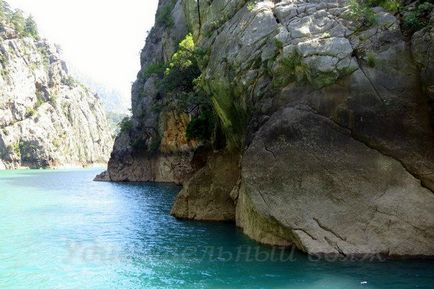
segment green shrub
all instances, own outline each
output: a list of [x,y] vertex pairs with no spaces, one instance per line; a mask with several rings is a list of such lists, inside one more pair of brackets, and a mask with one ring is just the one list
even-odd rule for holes
[[252,1],[248,3],[247,6],[248,11],[251,12],[255,9],[257,3],[255,2],[257,1]]
[[120,130],[122,133],[131,131],[133,127],[133,123],[130,117],[126,117],[118,124],[120,129]]
[[179,44],[176,52],[175,52],[166,68],[163,78],[159,84],[159,88],[161,93],[166,100],[177,103],[177,104],[181,103],[192,94],[196,93],[195,89],[196,89],[195,81],[201,74],[196,57],[196,50],[192,35],[188,34]]
[[26,23],[25,24],[26,21],[21,10],[17,9],[12,13],[10,21],[16,31],[20,36],[24,36],[26,35],[25,31]]
[[78,85],[78,83],[72,76],[68,76],[68,77],[62,79],[62,84],[63,84],[70,87],[74,87]]
[[187,127],[186,134],[188,140],[196,140],[204,142],[210,141],[216,126],[216,122],[214,113],[210,104],[210,102],[208,106],[202,107],[199,115],[193,117]]
[[12,144],[7,147],[8,152],[13,154],[19,158],[21,158],[20,146],[20,142],[19,142]]
[[28,36],[32,37],[37,40],[39,39],[39,34],[38,30],[37,25],[32,16],[29,16],[25,21],[25,26],[24,30],[27,37]]
[[430,14],[434,8],[434,4],[427,1],[425,2],[421,2],[417,5],[415,9],[410,11],[405,11],[403,19],[403,27],[408,33],[413,33],[425,27],[429,24]]
[[376,23],[377,21],[377,17],[376,13],[372,10],[371,5],[365,1],[361,0],[350,0],[348,1],[349,5],[349,10],[346,16],[350,19],[359,23],[361,27],[370,27]]
[[33,157],[38,150],[39,150],[39,147],[34,143],[30,141],[20,141],[19,145],[20,157],[23,162],[30,162],[34,161],[34,157]]
[[375,67],[377,62],[377,59],[375,53],[371,52],[368,52],[366,56],[367,56],[367,62],[368,66],[373,67]]
[[52,94],[51,96],[50,94],[49,102],[53,107],[57,105],[58,95],[54,94]]
[[166,69],[166,66],[163,64],[165,63],[155,63],[148,65],[145,69],[142,75],[146,78],[148,78],[152,76],[163,77]]
[[312,79],[310,67],[305,63],[303,62],[303,58],[301,54],[295,49],[290,55],[282,60],[278,69],[274,72],[273,85],[276,87],[283,87],[294,81],[301,82],[311,82]]
[[399,11],[401,5],[401,1],[399,0],[368,0],[367,3],[368,5],[372,7],[379,6],[390,12],[395,13]]
[[28,109],[27,107],[26,113],[26,117],[30,118],[31,117],[35,115],[36,113],[36,112],[35,108],[31,107],[29,107]]

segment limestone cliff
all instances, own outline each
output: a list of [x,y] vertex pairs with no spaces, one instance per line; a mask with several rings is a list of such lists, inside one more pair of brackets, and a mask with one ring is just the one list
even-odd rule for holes
[[[68,74],[67,66],[61,58],[59,49],[45,40],[40,39],[35,28],[29,27],[33,22],[23,23],[24,19],[20,12],[10,9],[5,2],[1,2],[0,31],[0,168],[8,168],[29,167],[36,168],[66,166],[80,166],[107,162],[112,142],[111,133],[107,123],[106,117],[98,97]],[[28,29],[34,29],[30,31],[24,30],[23,25]]]
[[[274,245],[293,245],[310,254],[331,254],[350,255],[379,253],[394,256],[434,256],[434,204],[433,63],[433,5],[426,1],[366,1],[330,1],[309,0],[261,1],[229,0],[201,1],[190,0],[166,1],[161,0],[156,25],[151,32],[142,54],[142,70],[133,88],[133,115],[128,128],[118,136],[107,174],[102,177],[112,180],[172,181],[185,184],[171,213],[178,217],[205,220],[234,220],[247,235],[261,242]],[[186,33],[192,33],[200,75],[194,80],[195,90],[178,87],[183,93],[167,93],[163,86],[172,86],[172,70],[186,52],[182,50]],[[217,120],[208,138],[198,137],[193,141],[186,137],[198,122],[204,127],[203,117],[208,107],[201,102],[196,103],[201,109],[181,113],[175,108],[182,104],[182,96],[192,92],[197,95],[203,93],[209,98],[214,113],[208,118]],[[158,72],[159,63],[166,64],[164,72]],[[194,60],[189,59],[180,66],[192,65]],[[170,143],[171,150],[164,149]]]

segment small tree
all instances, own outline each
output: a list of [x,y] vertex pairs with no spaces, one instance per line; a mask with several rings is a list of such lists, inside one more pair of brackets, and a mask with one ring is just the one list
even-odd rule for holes
[[26,19],[25,24],[25,34],[34,38],[35,39],[39,39],[39,34],[36,22],[32,16],[30,16]]
[[18,9],[14,12],[13,13],[11,19],[11,23],[13,24],[16,31],[20,36],[25,36],[25,29],[26,23],[25,19],[21,10]]

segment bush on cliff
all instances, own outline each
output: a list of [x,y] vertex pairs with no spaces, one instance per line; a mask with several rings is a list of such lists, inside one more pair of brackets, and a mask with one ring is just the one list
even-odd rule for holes
[[128,117],[126,117],[118,124],[121,132],[128,132],[133,128],[133,124],[131,119]]
[[25,28],[24,28],[26,36],[29,36],[34,38],[35,39],[39,39],[39,34],[38,30],[37,25],[32,16],[29,16],[25,21]]
[[0,0],[0,21],[4,21],[13,27],[18,35],[21,37],[33,37],[34,39],[39,40],[39,34],[38,30],[37,25],[32,16],[25,18],[22,10],[16,9],[11,9],[8,3],[2,0]]
[[430,16],[434,8],[434,4],[429,1],[420,1],[414,9],[404,12],[403,21],[403,27],[407,33],[411,34],[423,28],[428,25],[430,20]]
[[[199,84],[201,73],[198,62],[199,59],[203,58],[203,53],[196,49],[192,34],[188,34],[179,44],[177,50],[173,55],[169,63],[164,66],[164,72],[159,83],[159,89],[162,96],[160,103],[155,104],[154,108],[159,111],[166,110],[174,110],[180,112],[189,114],[191,117],[191,121],[188,125],[186,132],[187,138],[191,140],[195,139],[203,142],[207,142],[211,140],[216,124],[211,99],[203,90]],[[151,65],[145,70],[147,74],[160,75],[163,68],[161,65]]]

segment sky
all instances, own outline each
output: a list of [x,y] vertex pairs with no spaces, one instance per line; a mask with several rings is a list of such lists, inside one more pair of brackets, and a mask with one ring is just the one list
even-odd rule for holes
[[126,101],[130,101],[131,84],[135,79],[140,67],[140,59],[139,54],[144,45],[147,33],[153,26],[155,13],[157,8],[158,0],[126,0],[120,1],[104,0],[6,0],[12,7],[22,9],[26,15],[31,14],[37,22],[41,36],[61,46],[65,60],[76,70],[95,81],[104,85],[111,89],[119,90]]

